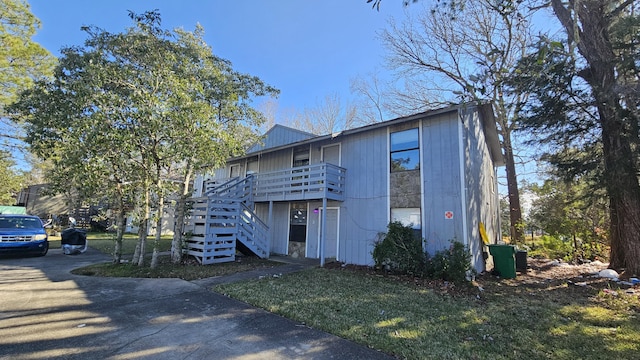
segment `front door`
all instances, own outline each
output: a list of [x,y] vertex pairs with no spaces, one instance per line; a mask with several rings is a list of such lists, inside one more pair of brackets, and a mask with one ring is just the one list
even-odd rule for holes
[[[327,208],[326,227],[327,233],[325,241],[325,258],[333,258],[339,261],[338,250],[339,228],[339,208]],[[320,209],[319,214],[318,222],[319,226],[319,232],[318,241],[322,241],[322,217],[323,209]],[[318,243],[318,253],[320,248]],[[317,255],[320,257],[320,254]]]
[[331,145],[322,147],[322,162],[327,163],[328,163],[340,166],[341,165],[340,152],[340,145],[338,144],[334,144],[336,145]]
[[307,203],[291,203],[290,207],[289,238],[288,253],[292,258],[306,257],[306,243],[307,221]]
[[251,174],[255,174],[259,172],[259,161],[257,157],[255,157],[250,159],[249,159],[247,163],[247,175]]
[[242,165],[240,164],[232,164],[234,165],[230,165],[229,172],[229,177],[232,178],[239,177],[243,176],[242,171]]

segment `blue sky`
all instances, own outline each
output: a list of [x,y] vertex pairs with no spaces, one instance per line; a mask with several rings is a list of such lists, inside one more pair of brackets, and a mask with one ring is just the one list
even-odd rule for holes
[[119,32],[133,24],[127,15],[129,10],[139,13],[157,8],[162,16],[162,27],[167,28],[181,27],[191,31],[198,22],[205,28],[205,39],[216,55],[230,60],[236,70],[256,76],[282,91],[278,100],[279,109],[301,111],[306,107],[314,107],[328,95],[337,93],[345,104],[351,96],[349,89],[350,79],[378,70],[384,72],[384,49],[376,34],[386,25],[389,18],[403,19],[405,9],[400,1],[387,1],[378,13],[364,0],[331,0],[315,1],[293,0],[262,1],[254,0],[185,0],[179,1],[153,0],[28,0],[34,14],[42,21],[42,27],[34,39],[57,56],[63,46],[82,44],[87,37],[79,28],[84,25],[95,25],[112,32]]

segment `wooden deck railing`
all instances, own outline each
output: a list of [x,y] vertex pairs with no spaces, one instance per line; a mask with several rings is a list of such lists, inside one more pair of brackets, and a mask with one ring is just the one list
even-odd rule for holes
[[344,188],[346,169],[332,164],[320,163],[305,166],[290,168],[277,171],[260,173],[252,175],[254,179],[253,190],[253,200],[257,202],[264,201],[279,201],[298,200],[321,199],[326,196],[328,199],[344,201]]

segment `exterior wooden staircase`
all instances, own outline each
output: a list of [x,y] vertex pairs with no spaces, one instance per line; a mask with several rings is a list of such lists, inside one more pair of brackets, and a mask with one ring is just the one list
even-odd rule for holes
[[253,254],[261,258],[269,258],[269,234],[267,225],[263,223],[253,211],[253,177],[250,175],[245,178],[235,178],[219,185],[212,185],[206,189],[205,196],[192,199],[192,209],[185,225],[185,229],[187,233],[186,246],[186,254],[194,256],[201,264],[209,264],[235,261],[236,250],[246,253]]

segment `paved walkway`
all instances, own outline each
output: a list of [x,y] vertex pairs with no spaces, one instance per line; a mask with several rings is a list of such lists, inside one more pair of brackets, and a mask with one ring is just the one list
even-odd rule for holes
[[272,256],[270,260],[284,263],[284,265],[277,266],[272,268],[258,269],[237,273],[235,274],[195,280],[190,282],[205,287],[212,287],[220,284],[224,284],[247,280],[256,279],[263,277],[279,276],[319,266],[319,260],[311,259],[295,259],[285,256]]
[[210,286],[224,282],[240,280],[244,277],[266,276],[299,270],[314,265],[296,261],[279,267],[225,277],[199,280],[191,282],[175,279],[96,278],[69,274],[72,269],[108,260],[107,256],[91,249],[87,253],[76,256],[64,256],[60,250],[51,250],[47,256],[38,258],[0,258],[0,359],[261,359],[391,359],[387,355],[267,312],[211,291]]

